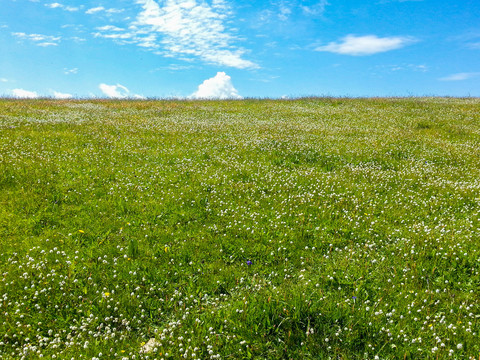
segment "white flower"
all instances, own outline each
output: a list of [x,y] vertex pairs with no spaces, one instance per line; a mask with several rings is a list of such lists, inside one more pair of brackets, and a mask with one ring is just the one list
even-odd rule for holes
[[460,344],[457,344],[457,349],[459,350],[463,348],[463,344],[462,343],[458,343]]

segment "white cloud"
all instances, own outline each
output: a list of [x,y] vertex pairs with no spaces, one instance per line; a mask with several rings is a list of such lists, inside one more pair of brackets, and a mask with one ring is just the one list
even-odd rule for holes
[[328,1],[326,0],[321,0],[316,3],[316,4],[308,6],[304,5],[300,6],[305,15],[317,16],[322,15],[325,11],[326,6],[329,5]]
[[40,42],[42,43],[37,43],[37,45],[43,47],[54,46],[58,46],[58,43],[50,42]]
[[137,94],[134,94],[133,97],[133,99],[142,100],[143,100],[147,99],[145,96]]
[[111,25],[106,25],[104,26],[95,28],[98,30],[101,31],[125,31],[123,30],[125,29],[121,28]]
[[278,0],[272,3],[273,7],[264,10],[259,13],[259,20],[263,23],[267,22],[268,23],[274,22],[279,20],[283,22],[293,19],[298,20],[298,16],[318,17],[323,15],[329,2],[326,0],[318,0],[315,2],[303,0]]
[[23,40],[27,40],[31,41],[35,43],[35,45],[40,46],[46,47],[47,46],[57,46],[61,39],[61,37],[57,37],[53,36],[38,34],[28,34],[21,32],[16,32],[12,33],[12,35],[18,38]]
[[64,68],[64,74],[68,75],[73,74],[77,74],[78,72],[78,68],[71,68],[73,69]]
[[88,9],[85,13],[88,14],[94,14],[98,13],[103,12],[107,13],[109,15],[117,13],[121,13],[125,10],[121,9],[117,9],[113,8],[107,9],[102,6],[98,6],[100,7],[96,7]]
[[9,80],[5,78],[0,78],[0,82],[8,82]]
[[127,98],[129,95],[129,91],[126,87],[119,84],[115,85],[108,85],[103,83],[99,85],[99,87],[103,94],[110,98]]
[[279,11],[278,18],[282,21],[286,21],[292,13],[292,9],[291,6],[293,5],[283,2],[282,1],[279,5]]
[[130,40],[132,36],[130,35],[132,34],[124,33],[117,33],[109,34],[93,33],[94,37],[100,37],[108,39],[109,39]]
[[94,14],[105,10],[106,9],[102,6],[98,6],[100,7],[91,8],[86,11],[86,14]]
[[348,35],[343,38],[341,42],[332,42],[327,45],[318,47],[315,49],[318,51],[325,51],[344,55],[361,56],[374,54],[393,50],[401,48],[411,43],[416,41],[414,38],[397,36],[398,37],[378,37],[374,35],[358,36],[352,35]]
[[465,72],[463,73],[458,73],[447,76],[439,79],[439,80],[444,81],[461,81],[466,80],[477,77],[480,77],[480,72]]
[[58,3],[51,3],[49,4],[45,4],[45,6],[53,9],[54,8],[62,8],[63,6],[62,4]]
[[78,7],[66,6],[60,3],[54,2],[56,3],[45,4],[45,6],[53,9],[57,8],[72,12],[78,11],[80,8]]
[[419,64],[421,65],[415,64],[407,64],[403,63],[405,64],[385,65],[379,65],[375,66],[375,69],[382,70],[393,71],[391,72],[404,71],[425,72],[429,71],[429,67],[427,65]]
[[223,0],[212,0],[210,5],[208,1],[186,0],[165,0],[160,4],[153,0],[138,0],[137,4],[141,4],[142,8],[135,21],[131,23],[128,30],[123,33],[113,29],[101,30],[93,35],[97,37],[110,38],[120,44],[135,44],[167,57],[182,57],[186,59],[199,58],[209,63],[239,68],[258,68],[257,64],[243,58],[246,51],[231,44],[238,39],[226,27],[230,11]]
[[17,98],[37,98],[38,96],[39,95],[35,92],[22,89],[13,89],[12,92],[13,96]]
[[190,98],[205,99],[242,99],[238,92],[234,87],[231,81],[231,77],[224,72],[218,72],[215,77],[206,80],[201,84],[198,87],[197,91],[190,96]]
[[120,9],[110,8],[112,9],[107,9],[105,10],[107,14],[114,14],[121,13],[125,10],[124,9]]
[[63,93],[55,91],[53,91],[54,95],[55,98],[58,99],[69,99],[73,97],[73,95],[67,93]]

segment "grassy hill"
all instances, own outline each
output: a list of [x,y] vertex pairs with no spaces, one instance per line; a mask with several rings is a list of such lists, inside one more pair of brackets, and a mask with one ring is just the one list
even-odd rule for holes
[[110,101],[0,100],[0,358],[10,359],[163,359],[478,359],[480,351],[480,99],[445,98],[363,99],[310,98],[293,100],[190,101]]

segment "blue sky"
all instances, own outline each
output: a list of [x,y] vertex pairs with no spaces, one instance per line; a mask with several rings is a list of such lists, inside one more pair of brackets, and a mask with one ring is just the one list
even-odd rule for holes
[[257,1],[235,0],[52,0],[0,0],[0,95],[18,97],[113,97],[124,98],[161,97],[194,97],[211,98],[330,96],[480,96],[480,0],[285,0]]

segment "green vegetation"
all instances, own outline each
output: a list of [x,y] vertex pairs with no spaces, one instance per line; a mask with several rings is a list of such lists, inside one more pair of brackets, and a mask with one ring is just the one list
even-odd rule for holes
[[0,100],[0,358],[9,359],[301,359],[478,359],[480,347],[480,99],[421,98],[391,99],[346,99],[308,98],[295,100],[189,101],[108,101]]

